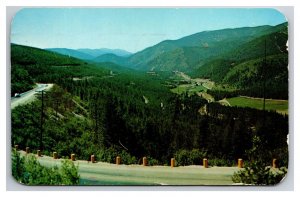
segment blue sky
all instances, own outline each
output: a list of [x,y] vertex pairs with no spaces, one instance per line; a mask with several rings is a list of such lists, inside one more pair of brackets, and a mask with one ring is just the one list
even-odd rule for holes
[[100,48],[123,49],[132,52],[136,52],[167,39],[176,39],[202,31],[222,29],[227,28],[244,27],[266,25],[276,25],[287,21],[279,11],[272,9],[265,9],[241,8],[241,9],[191,8],[170,9],[162,8],[153,9],[147,8],[116,8],[112,9],[104,8],[99,9],[93,8],[27,8],[19,11],[15,16],[12,22],[11,33],[11,42],[13,43],[43,48],[70,48],[74,49],[83,48]]

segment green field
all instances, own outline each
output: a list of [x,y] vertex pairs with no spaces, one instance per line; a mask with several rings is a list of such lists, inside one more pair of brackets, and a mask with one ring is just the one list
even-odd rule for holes
[[177,94],[181,94],[186,92],[190,95],[198,92],[205,91],[208,89],[203,86],[199,85],[197,86],[193,84],[184,84],[180,85],[175,88],[171,89],[172,92]]
[[[262,98],[258,98],[240,97],[235,97],[233,98],[228,98],[227,100],[230,104],[232,106],[247,107],[254,108],[262,110],[263,108],[263,100]],[[266,99],[266,107],[265,105],[266,110],[274,110],[282,114],[288,114],[288,101],[286,100],[280,100],[270,99]]]

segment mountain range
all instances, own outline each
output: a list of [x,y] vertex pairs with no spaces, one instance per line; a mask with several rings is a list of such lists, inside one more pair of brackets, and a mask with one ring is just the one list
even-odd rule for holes
[[62,54],[67,55],[81,59],[99,62],[111,62],[123,66],[132,68],[137,70],[154,71],[172,71],[177,70],[193,74],[206,75],[211,71],[210,65],[214,64],[217,69],[221,62],[228,61],[232,64],[242,63],[244,61],[262,57],[264,54],[265,42],[266,40],[267,55],[279,54],[286,51],[287,33],[287,22],[276,26],[270,26],[248,27],[207,31],[201,32],[181,38],[177,40],[166,40],[133,54],[120,49],[78,49],[78,50],[62,48],[56,48],[46,49]]
[[[233,87],[249,91],[257,91],[265,74],[266,78],[265,84],[277,91],[275,96],[278,98],[286,98],[288,94],[288,51],[287,47],[288,37],[288,24],[284,23],[276,26],[268,26],[250,27],[227,29],[212,31],[206,31],[187,36],[177,40],[166,40],[136,53],[132,54],[123,50],[99,49],[77,49],[53,48],[45,50],[55,52],[48,56],[56,58],[60,57],[52,55],[59,53],[74,58],[89,60],[89,62],[107,62],[114,63],[106,65],[117,65],[128,68],[143,71],[181,71],[186,73],[193,77],[208,78],[220,84],[228,84]],[[28,49],[18,47],[21,52],[16,53],[23,56]],[[24,61],[28,61],[35,58],[28,52],[27,57]],[[69,63],[70,58],[67,62],[65,61],[64,65],[70,65],[75,63]],[[41,51],[37,54],[42,54],[46,52]],[[18,60],[23,58],[13,58]]]
[[109,49],[105,48],[97,49],[89,49],[85,48],[79,49],[58,48],[47,48],[44,50],[46,50],[69,56],[84,60],[92,60],[100,56],[108,54],[115,55],[119,57],[126,57],[132,54],[132,53],[129,52],[121,49]]

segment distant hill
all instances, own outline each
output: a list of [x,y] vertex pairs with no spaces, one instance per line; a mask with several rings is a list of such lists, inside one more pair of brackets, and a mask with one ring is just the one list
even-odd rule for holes
[[105,54],[113,54],[118,56],[125,57],[132,55],[133,54],[125,50],[119,49],[112,49],[102,48],[100,49],[77,49],[77,51],[85,53],[94,57],[94,58]]
[[[100,56],[107,54],[113,54],[117,56],[123,57],[127,57],[131,55],[131,53],[127,51],[120,49],[108,49],[104,48],[100,49],[77,49],[59,48],[48,48],[44,49],[46,50],[69,56],[84,60],[92,60]],[[103,61],[98,61],[101,62]]]
[[46,50],[58,53],[64,55],[74,57],[79,59],[88,60],[92,59],[95,57],[93,56],[83,52],[81,52],[77,50],[64,48],[47,48]]
[[127,58],[125,57],[120,56],[110,53],[106,54],[104,54],[97,57],[93,59],[92,60],[92,61],[99,62],[109,62],[114,63],[119,65],[123,65],[126,64],[127,60]]

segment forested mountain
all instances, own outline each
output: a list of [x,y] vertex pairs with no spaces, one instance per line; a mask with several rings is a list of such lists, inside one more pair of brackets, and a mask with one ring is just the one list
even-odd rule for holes
[[125,62],[127,62],[127,58],[125,57],[123,57],[110,53],[107,54],[104,54],[97,57],[92,60],[92,61],[99,62],[109,62],[114,63],[120,65],[128,64]]
[[263,97],[262,90],[263,82],[267,86],[266,95],[269,98],[275,98],[288,99],[288,54],[287,47],[288,35],[287,24],[275,26],[274,31],[267,31],[269,34],[261,36],[250,41],[208,62],[192,73],[193,76],[208,78],[220,84],[229,84],[239,90],[243,90],[241,94],[251,94],[251,96],[259,97]]
[[[226,53],[219,56],[208,62],[199,68],[198,67],[198,71],[193,74],[194,75],[211,78],[213,81],[221,82],[223,78],[227,73],[229,68],[235,66],[240,63],[250,60],[252,60],[260,58],[264,58],[266,52],[266,56],[270,56],[278,54],[284,54],[287,58],[287,46],[286,46],[288,38],[287,30],[287,26],[281,25],[276,28],[277,31],[254,39]],[[223,62],[230,62],[230,65],[221,63]]]
[[[146,49],[133,55],[129,59],[130,65],[138,69],[155,70],[170,70],[191,71],[199,67],[209,60],[210,60],[238,47],[254,38],[261,36],[268,29],[273,27],[267,26],[261,26],[263,27],[247,28],[228,29],[213,31],[208,31],[202,32],[176,40],[170,40],[164,41],[152,47]],[[168,60],[165,64],[166,56]]]
[[[200,70],[203,65],[220,58],[228,59],[232,58],[232,54],[236,55],[234,61],[240,60],[241,52],[246,53],[242,56],[247,59],[252,58],[258,58],[260,54],[258,50],[263,50],[254,46],[253,42],[258,42],[254,39],[259,39],[264,40],[265,37],[272,37],[273,34],[287,33],[287,23],[273,27],[271,26],[249,27],[211,31],[200,32],[177,40],[166,40],[159,43],[134,54],[128,57],[126,61],[120,61],[114,57],[108,58],[110,57],[99,57],[94,61],[103,62],[109,61],[140,70],[170,71],[177,70],[191,73],[196,69]],[[267,46],[272,50],[274,46]]]

